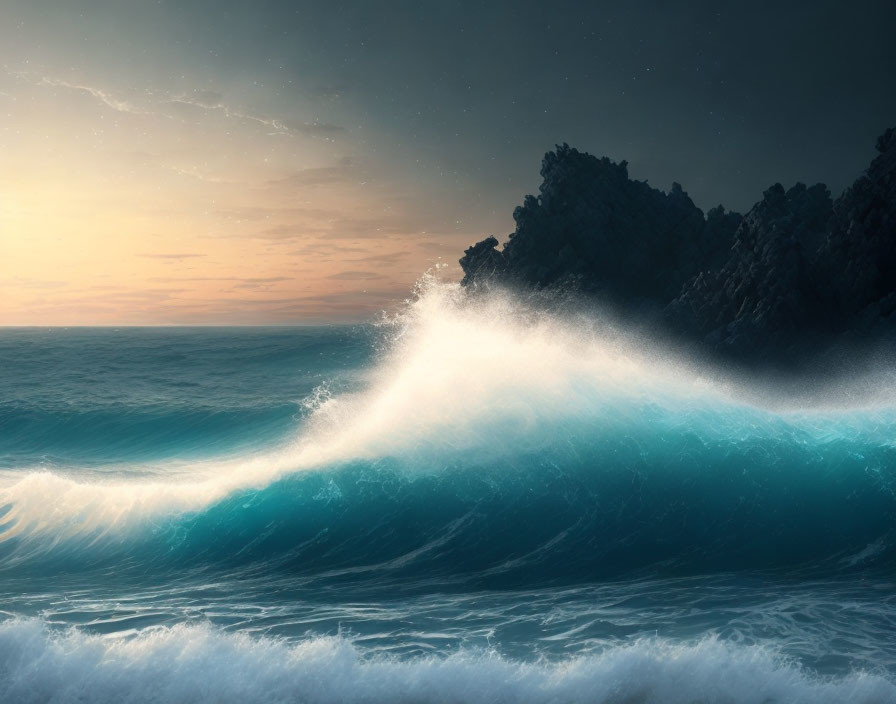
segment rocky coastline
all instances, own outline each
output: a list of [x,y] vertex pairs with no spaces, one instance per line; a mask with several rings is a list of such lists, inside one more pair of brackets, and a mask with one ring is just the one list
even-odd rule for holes
[[718,206],[704,213],[676,182],[668,193],[629,177],[627,163],[598,158],[563,144],[547,154],[542,162],[540,194],[527,196],[513,214],[516,227],[502,247],[496,237],[489,237],[467,249],[460,260],[464,286],[473,291],[494,286],[543,291],[572,291],[605,304],[623,318],[650,324],[717,357],[744,363],[798,365],[851,346],[880,349],[896,342],[896,129],[890,128],[877,139],[877,155],[864,174],[834,200],[825,184],[772,185],[745,215]]

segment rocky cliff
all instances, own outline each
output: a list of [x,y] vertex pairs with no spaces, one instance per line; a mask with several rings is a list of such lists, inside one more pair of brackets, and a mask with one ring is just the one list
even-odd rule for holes
[[642,317],[715,353],[744,361],[798,362],[841,343],[896,340],[896,130],[890,129],[876,141],[879,154],[864,175],[834,201],[825,185],[783,187],[775,183],[744,216],[717,206],[704,215],[677,183],[666,193],[629,178],[626,162],[599,159],[563,144],[545,156],[541,171],[543,180],[538,197],[529,195],[513,214],[516,228],[502,248],[492,236],[466,250],[460,262],[465,274],[462,284],[473,289],[495,283],[512,287],[565,290],[571,288],[606,302],[623,315]]

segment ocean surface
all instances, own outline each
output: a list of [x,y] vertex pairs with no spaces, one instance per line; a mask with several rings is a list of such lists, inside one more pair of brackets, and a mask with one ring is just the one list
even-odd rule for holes
[[674,356],[659,343],[625,335],[588,316],[546,315],[503,296],[465,300],[454,286],[429,282],[406,307],[368,326],[247,328],[0,329],[0,702],[575,702],[896,703],[896,395],[878,383],[873,404],[854,394],[796,406]]

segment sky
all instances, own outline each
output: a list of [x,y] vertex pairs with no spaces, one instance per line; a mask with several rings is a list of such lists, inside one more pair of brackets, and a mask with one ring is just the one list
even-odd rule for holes
[[868,166],[876,136],[896,123],[896,4],[889,0],[778,2],[629,2],[303,1],[1,0],[0,5],[0,325],[300,324],[364,320],[407,296],[423,271],[441,265],[441,275],[458,278],[457,260],[465,247],[493,233],[502,241],[513,229],[512,210],[538,188],[540,158],[558,142],[629,163],[630,175],[667,191],[678,180],[699,206],[747,210],[773,182],[826,182],[836,195]]

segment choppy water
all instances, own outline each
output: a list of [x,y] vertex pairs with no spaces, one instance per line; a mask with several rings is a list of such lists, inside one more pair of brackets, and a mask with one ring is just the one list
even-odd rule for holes
[[389,324],[353,327],[268,329],[5,329],[0,335],[0,701],[303,701],[896,702],[896,404],[879,393],[873,406],[775,411],[745,401],[745,394],[646,343],[623,342],[595,323],[536,314],[503,297],[466,303],[452,286],[431,285]]

